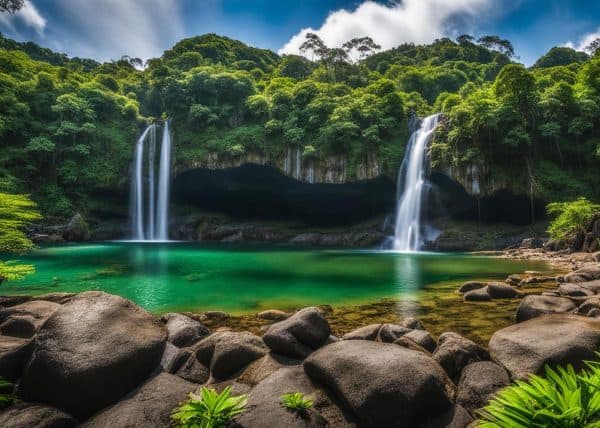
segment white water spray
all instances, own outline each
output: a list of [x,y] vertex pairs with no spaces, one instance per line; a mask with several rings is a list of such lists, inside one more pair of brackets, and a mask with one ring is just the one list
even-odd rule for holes
[[[171,139],[167,122],[165,122],[162,139],[157,183],[155,172],[156,164],[156,134],[157,126],[153,124],[147,127],[136,143],[133,168],[131,192],[131,202],[130,213],[132,229],[132,239],[142,241],[163,241],[168,240],[168,214],[171,154]],[[144,176],[144,146],[147,140],[147,176]]]
[[412,134],[406,149],[406,153],[400,168],[398,178],[398,197],[396,213],[395,232],[393,243],[393,249],[397,251],[411,252],[418,251],[421,244],[420,227],[420,219],[423,191],[426,183],[425,170],[425,153],[428,145],[438,124],[439,114],[424,118],[419,129]]

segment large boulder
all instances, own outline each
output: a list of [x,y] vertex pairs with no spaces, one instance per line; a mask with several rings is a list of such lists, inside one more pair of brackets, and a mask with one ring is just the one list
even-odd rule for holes
[[462,406],[472,412],[486,405],[496,392],[510,384],[510,379],[506,370],[497,364],[489,361],[480,361],[466,366],[462,371],[458,385],[456,399],[456,403]]
[[312,306],[299,311],[287,319],[270,326],[263,336],[264,341],[270,349],[276,353],[289,356],[296,358],[304,358],[315,350],[323,346],[330,336],[330,327],[324,315]]
[[80,419],[84,419],[96,411],[114,402],[140,384],[159,365],[166,341],[166,331],[161,322],[138,306],[121,297],[100,292],[84,292],[65,304],[50,317],[35,337],[34,351],[21,380],[21,394],[27,400],[49,403],[74,415]]
[[0,310],[0,334],[11,336],[26,338],[32,337],[53,313],[60,308],[59,304],[51,302],[34,300]]
[[532,319],[497,331],[489,341],[489,351],[492,359],[503,365],[515,379],[526,379],[529,374],[542,374],[545,365],[561,365],[572,364],[577,368],[582,368],[584,360],[589,360],[597,358],[595,353],[600,347],[600,320],[567,314],[553,314]]
[[463,368],[474,362],[485,360],[489,357],[487,351],[482,348],[474,342],[453,332],[447,332],[441,334],[438,339],[438,345],[433,354],[433,358],[443,367],[451,378],[458,376]]
[[308,357],[303,364],[305,370],[311,379],[330,388],[337,398],[358,417],[364,426],[378,427],[397,426],[400,420],[404,426],[417,426],[446,412],[451,405],[453,386],[441,367],[430,357],[423,353],[392,344],[358,340],[350,340],[335,343],[320,349]]
[[[243,427],[251,428],[274,427],[298,428],[313,427],[354,427],[350,416],[346,414],[333,403],[328,394],[310,380],[300,366],[279,369],[256,385],[249,393],[247,410],[236,418],[236,423]],[[301,413],[284,408],[281,404],[281,395],[293,392],[300,392],[313,401],[313,408]]]
[[0,336],[0,377],[2,377],[13,381],[19,378],[25,365],[30,357],[33,350],[33,343],[32,339],[7,336]]
[[209,329],[199,322],[185,315],[174,313],[164,314],[162,318],[166,325],[168,332],[168,341],[178,347],[186,347],[194,344],[211,333]]
[[575,311],[576,306],[570,299],[563,297],[559,297],[536,295],[528,295],[520,303],[517,309],[516,316],[516,322],[521,322],[544,315],[556,313],[565,313]]
[[130,427],[151,427],[155,428],[171,426],[170,415],[174,408],[187,398],[189,393],[197,390],[200,386],[167,373],[160,373],[145,383],[139,388],[117,403],[103,410],[85,422],[81,428]]
[[192,347],[198,361],[210,368],[210,372],[213,377],[217,379],[227,379],[233,376],[252,362],[262,357],[268,353],[268,348],[260,337],[254,335],[248,332],[217,332],[204,339]]
[[63,237],[66,241],[77,242],[85,241],[89,240],[91,236],[88,225],[82,215],[77,212],[71,219],[68,224],[64,228],[63,233]]
[[48,406],[40,404],[24,403],[18,403],[5,410],[0,412],[0,427],[5,428],[73,428],[78,426],[77,420],[58,409]]

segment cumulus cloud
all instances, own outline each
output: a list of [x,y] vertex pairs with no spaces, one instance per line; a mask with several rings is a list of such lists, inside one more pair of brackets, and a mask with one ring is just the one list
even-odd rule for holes
[[352,11],[342,9],[330,13],[320,28],[305,28],[295,35],[279,50],[279,54],[298,54],[300,46],[309,32],[316,33],[329,47],[339,47],[345,42],[356,37],[369,36],[385,50],[403,43],[428,43],[437,38],[455,34],[460,27],[462,32],[466,32],[475,19],[490,12],[492,0],[404,0],[385,4],[378,3],[374,1],[365,1]]
[[43,33],[46,26],[46,20],[31,1],[25,0],[23,8],[13,14],[5,13],[0,14],[0,23],[12,30],[16,32],[15,24],[20,24],[33,29],[40,34]]
[[570,41],[566,42],[564,46],[572,48],[578,51],[584,51],[586,47],[590,45],[590,43],[599,38],[600,38],[600,27],[594,32],[588,33],[584,35],[576,42]]
[[178,0],[56,0],[55,5],[57,12],[68,25],[51,28],[59,36],[54,39],[68,41],[68,45],[59,46],[70,54],[83,57],[90,57],[100,60],[119,59],[123,54],[145,59],[160,55],[164,49],[170,46],[182,37],[184,28]]

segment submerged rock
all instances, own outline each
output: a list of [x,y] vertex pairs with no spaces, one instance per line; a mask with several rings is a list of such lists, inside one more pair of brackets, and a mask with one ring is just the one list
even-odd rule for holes
[[530,374],[542,374],[545,365],[561,365],[572,364],[577,368],[583,367],[583,361],[596,359],[596,352],[600,347],[600,320],[567,314],[554,314],[540,317],[507,327],[494,333],[489,343],[489,351],[492,359],[503,365],[515,379],[525,379]]
[[576,306],[570,299],[563,297],[559,297],[535,295],[528,295],[520,303],[517,309],[516,316],[516,322],[521,322],[544,315],[556,313],[567,313],[575,310]]
[[304,358],[315,350],[324,345],[330,335],[330,328],[326,319],[320,311],[313,307],[309,307],[301,310],[285,320],[274,324],[267,330],[263,336],[264,341],[270,349],[276,353],[289,356],[296,358]]
[[396,426],[400,420],[404,426],[418,426],[446,412],[451,406],[453,386],[442,368],[430,357],[423,353],[407,349],[397,345],[358,340],[347,340],[326,346],[309,356],[303,363],[304,368],[309,377],[319,383],[327,386],[360,420],[364,426],[381,427]]
[[22,396],[27,400],[49,403],[78,417],[84,419],[96,411],[114,402],[141,383],[159,364],[166,343],[166,331],[160,321],[133,303],[120,297],[99,292],[84,292],[62,306],[48,319],[35,338],[33,355],[23,373],[20,388]]

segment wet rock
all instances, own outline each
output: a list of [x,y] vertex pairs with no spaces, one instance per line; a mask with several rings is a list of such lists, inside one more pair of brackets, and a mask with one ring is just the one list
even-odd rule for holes
[[24,403],[19,403],[0,412],[0,426],[4,428],[74,428],[78,426],[78,422],[71,416],[58,409],[48,406],[40,404]]
[[378,332],[377,338],[376,340],[380,342],[391,343],[406,334],[410,332],[411,330],[405,327],[399,325],[391,324],[386,323],[382,325]]
[[359,418],[361,423],[367,426],[381,427],[394,426],[400,421],[407,426],[417,426],[442,414],[450,408],[453,386],[441,367],[430,357],[423,353],[407,349],[397,345],[359,340],[349,340],[336,343],[320,349],[308,357],[303,363],[304,369],[311,379],[326,386]]
[[600,346],[600,320],[593,319],[569,314],[554,314],[532,319],[497,331],[492,337],[489,343],[489,351],[492,359],[501,364],[509,371],[512,377],[519,379],[525,379],[530,374],[541,374],[546,364],[553,365],[561,365],[572,364],[577,368],[581,368],[584,360],[590,360],[595,358],[595,353]]
[[567,313],[575,310],[576,306],[570,299],[562,297],[557,297],[533,295],[528,295],[520,303],[517,309],[516,316],[516,322],[521,322],[544,315],[556,313]]
[[65,227],[63,231],[63,237],[66,241],[75,242],[80,242],[89,240],[91,236],[88,226],[82,215],[78,213],[73,216],[69,222]]
[[30,361],[23,372],[20,388],[22,396],[27,400],[49,403],[83,420],[96,411],[114,402],[141,383],[159,364],[165,347],[166,331],[160,321],[133,303],[120,297],[99,292],[83,292],[60,308],[46,322],[35,337],[34,351]]
[[252,362],[267,354],[268,349],[263,340],[259,337],[247,332],[216,332],[204,339],[192,347],[199,362],[210,368],[210,372],[213,377],[219,379],[228,379]]
[[322,346],[327,340],[330,334],[330,328],[326,319],[318,309],[314,308],[306,308],[299,311],[287,319],[272,325],[263,336],[263,340],[273,352],[297,358],[304,358],[312,352]]
[[0,333],[4,335],[27,338],[31,338],[46,321],[60,306],[59,304],[50,302],[33,300],[25,303],[0,310]]
[[119,402],[103,410],[82,424],[82,428],[129,427],[171,427],[170,415],[174,408],[187,398],[189,393],[198,389],[199,385],[187,381],[167,373],[161,373],[149,380],[136,390]]
[[466,301],[488,301],[492,299],[488,291],[488,287],[486,285],[485,287],[473,290],[466,292],[463,296],[463,300]]
[[0,377],[2,377],[13,381],[19,378],[24,367],[30,357],[33,350],[33,339],[8,336],[0,336]]
[[473,290],[476,290],[484,288],[487,284],[483,282],[475,281],[469,281],[464,283],[459,287],[458,292],[461,293],[466,293]]
[[431,334],[424,330],[414,330],[405,334],[404,337],[411,340],[428,351],[433,353],[437,345],[434,339]]
[[162,318],[166,325],[168,332],[168,341],[178,347],[186,347],[192,345],[210,334],[209,329],[199,322],[187,316],[175,313],[164,314]]
[[600,279],[600,265],[596,264],[586,266],[567,274],[562,277],[558,277],[559,282],[574,283],[586,282]]
[[482,361],[473,363],[466,366],[462,371],[458,385],[456,399],[456,403],[461,405],[466,409],[472,412],[486,405],[488,401],[492,398],[493,394],[510,384],[510,379],[506,370],[497,364],[489,361]]
[[438,339],[438,345],[432,357],[443,367],[448,375],[452,378],[458,376],[463,368],[470,364],[478,361],[487,360],[489,356],[486,350],[482,348],[474,342],[453,332],[447,332],[441,334]]
[[[247,410],[236,418],[235,422],[242,427],[252,428],[257,427],[283,427],[292,428],[297,427],[301,428],[310,427],[352,427],[356,426],[348,415],[335,405],[326,392],[312,382],[306,375],[301,366],[291,368],[281,368],[257,384],[249,393]],[[314,401],[312,408],[305,412],[301,413],[284,408],[280,403],[281,395],[292,392],[299,392]]]
[[494,299],[498,299],[515,298],[519,296],[519,292],[513,287],[509,285],[504,283],[492,282],[487,285],[488,294]]
[[257,317],[263,319],[271,321],[281,321],[288,318],[291,315],[283,311],[277,310],[271,309],[273,310],[269,310],[263,311],[257,314]]
[[343,335],[341,340],[375,340],[377,337],[380,328],[381,328],[382,324],[372,324],[362,327],[361,327]]

